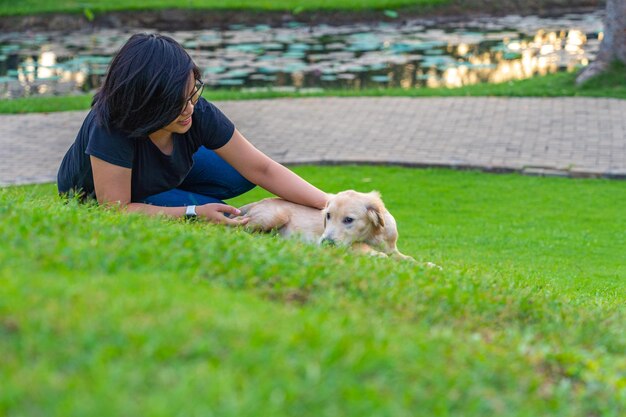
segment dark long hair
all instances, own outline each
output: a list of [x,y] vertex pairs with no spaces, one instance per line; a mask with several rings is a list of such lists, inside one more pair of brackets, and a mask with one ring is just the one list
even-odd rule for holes
[[156,34],[134,34],[122,47],[110,64],[104,83],[93,99],[92,106],[98,121],[107,128],[115,128],[132,137],[143,137],[166,126],[178,117],[185,104],[187,82],[192,71],[196,79],[200,79],[200,71],[184,48],[170,37]]

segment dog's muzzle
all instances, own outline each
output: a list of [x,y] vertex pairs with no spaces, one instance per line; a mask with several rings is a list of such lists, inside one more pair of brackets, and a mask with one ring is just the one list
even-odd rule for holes
[[319,242],[320,245],[323,246],[336,246],[336,244],[335,240],[329,237],[322,237]]

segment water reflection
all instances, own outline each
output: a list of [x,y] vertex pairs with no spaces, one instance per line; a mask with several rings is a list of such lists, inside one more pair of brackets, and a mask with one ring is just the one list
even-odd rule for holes
[[487,52],[480,52],[463,43],[456,46],[456,50],[448,48],[449,54],[457,58],[456,65],[450,68],[446,68],[438,78],[434,72],[429,73],[426,85],[430,87],[456,87],[483,82],[496,83],[527,78],[536,75],[543,75],[561,70],[573,71],[577,66],[588,64],[588,52],[584,48],[587,43],[587,36],[582,31],[573,29],[568,31],[550,32],[539,30],[532,39],[516,39],[504,38],[501,46],[497,45]]
[[[477,20],[442,26],[431,23],[376,24],[372,25],[359,24],[336,27],[322,25],[310,27],[295,23],[277,29],[261,25],[253,27],[233,26],[227,30],[183,31],[168,34],[183,44],[202,70],[205,82],[214,88],[279,89],[398,87],[406,89],[424,87],[455,87],[484,82],[494,83],[526,78],[536,75],[574,69],[592,60],[602,38],[602,12],[584,15],[569,15],[556,19],[511,16],[503,18]],[[51,33],[26,34],[12,33],[0,34],[0,98],[36,95],[73,94],[99,87],[112,56],[132,33],[123,31],[102,30],[96,33]]]

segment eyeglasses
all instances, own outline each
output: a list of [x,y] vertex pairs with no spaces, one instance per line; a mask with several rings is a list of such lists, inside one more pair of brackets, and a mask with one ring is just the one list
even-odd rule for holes
[[184,112],[187,107],[187,103],[191,102],[191,104],[195,106],[200,98],[202,94],[204,87],[204,83],[200,80],[196,80],[194,92],[191,95],[184,103],[183,108],[181,112],[181,114]]

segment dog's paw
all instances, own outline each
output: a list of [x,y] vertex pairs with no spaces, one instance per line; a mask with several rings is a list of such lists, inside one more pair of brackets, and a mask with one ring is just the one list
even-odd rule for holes
[[429,268],[435,268],[439,270],[443,270],[444,269],[440,266],[432,262],[426,262],[425,266]]

